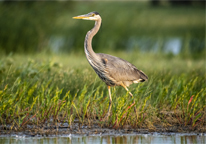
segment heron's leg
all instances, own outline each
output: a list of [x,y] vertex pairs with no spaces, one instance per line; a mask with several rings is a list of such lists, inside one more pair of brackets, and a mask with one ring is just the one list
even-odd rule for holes
[[[128,93],[129,91],[130,96],[133,97],[133,95],[123,83],[121,83],[121,86],[125,88],[127,91]],[[136,114],[136,107],[134,105],[134,110]],[[135,104],[135,100],[134,99],[133,104]]]
[[107,120],[110,115],[111,108],[112,104],[112,100],[111,93],[110,86],[106,86],[108,87],[109,97],[110,99],[108,111],[104,119],[105,120],[106,118]]
[[132,98],[133,96],[133,95],[123,83],[120,85],[125,88],[129,93]]
[[110,104],[112,101],[111,92],[110,87],[111,86],[107,86],[108,88],[109,95],[110,99]]
[[109,97],[110,99],[108,111],[108,116],[109,116],[111,108],[112,103],[112,99],[111,94],[110,86],[106,86],[108,87]]

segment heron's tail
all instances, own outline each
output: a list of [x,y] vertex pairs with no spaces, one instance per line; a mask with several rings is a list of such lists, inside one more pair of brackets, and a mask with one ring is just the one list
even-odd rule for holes
[[139,75],[139,79],[132,82],[136,83],[143,82],[148,80],[148,76],[142,71],[141,70],[137,70],[137,72]]
[[140,76],[142,80],[141,82],[147,81],[148,80],[148,76],[142,71],[140,69]]

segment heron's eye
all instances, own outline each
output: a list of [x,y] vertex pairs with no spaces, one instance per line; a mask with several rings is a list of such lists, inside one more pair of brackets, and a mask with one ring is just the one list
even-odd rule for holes
[[92,16],[95,16],[95,14],[92,14]]

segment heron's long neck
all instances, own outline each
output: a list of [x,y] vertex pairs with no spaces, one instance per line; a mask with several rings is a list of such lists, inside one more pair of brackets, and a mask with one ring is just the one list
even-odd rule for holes
[[84,50],[87,58],[89,62],[93,59],[91,58],[95,59],[98,59],[98,57],[94,51],[93,52],[92,45],[92,39],[94,36],[98,31],[101,25],[101,19],[97,20],[99,21],[95,21],[95,25],[94,26],[92,30],[91,28],[91,30],[87,32],[84,43]]

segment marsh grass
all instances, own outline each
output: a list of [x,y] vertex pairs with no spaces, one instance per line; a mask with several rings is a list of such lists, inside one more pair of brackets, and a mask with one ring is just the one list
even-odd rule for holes
[[[19,130],[23,129],[28,125],[42,126],[45,125],[58,125],[59,122],[67,122],[71,127],[75,119],[78,119],[80,125],[90,125],[97,124],[102,127],[106,127],[118,129],[129,125],[132,128],[147,128],[154,131],[158,127],[162,127],[166,129],[172,126],[176,126],[181,128],[186,127],[192,131],[196,130],[201,131],[205,131],[206,117],[206,99],[206,87],[205,82],[206,76],[204,67],[204,60],[181,59],[177,56],[167,59],[163,56],[156,54],[133,54],[129,53],[126,55],[120,52],[114,54],[131,62],[146,73],[149,77],[148,82],[137,84],[133,84],[130,89],[134,96],[132,99],[122,87],[112,88],[112,96],[113,100],[111,112],[111,115],[107,121],[102,121],[108,109],[109,103],[108,92],[106,86],[96,75],[88,64],[84,55],[49,55],[44,54],[23,56],[22,55],[6,56],[2,56],[0,62],[0,123],[2,127],[9,127],[10,130]],[[135,104],[132,103],[135,99]],[[135,106],[136,112],[134,110]]]

